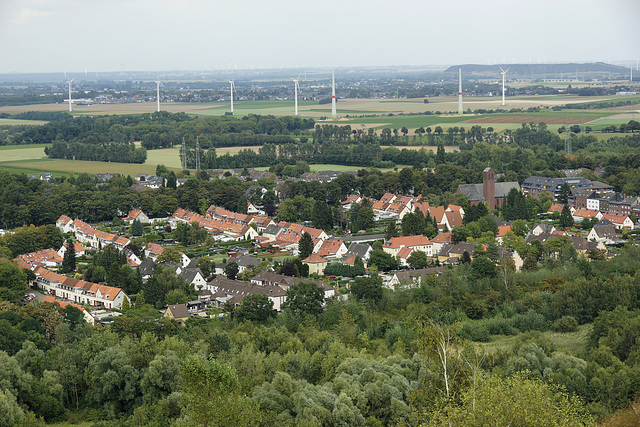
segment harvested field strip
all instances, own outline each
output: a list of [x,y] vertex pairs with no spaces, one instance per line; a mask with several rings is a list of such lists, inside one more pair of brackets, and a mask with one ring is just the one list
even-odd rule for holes
[[520,116],[506,115],[504,116],[490,116],[472,119],[464,122],[465,123],[476,123],[480,124],[491,123],[519,124],[524,123],[542,123],[558,125],[562,125],[568,122],[570,125],[587,123],[596,119],[595,118],[567,117],[534,116]]

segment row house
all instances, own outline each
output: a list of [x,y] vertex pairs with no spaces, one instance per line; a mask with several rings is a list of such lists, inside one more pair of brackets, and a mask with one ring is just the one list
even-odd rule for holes
[[151,221],[150,220],[149,218],[141,209],[135,208],[131,210],[127,216],[123,218],[123,221],[127,223],[132,224],[137,219],[140,223],[147,224]]
[[[230,239],[239,240],[251,240],[258,237],[258,232],[252,227],[248,225],[251,217],[242,219],[229,217],[224,219],[220,216],[213,218],[214,217],[204,216],[181,208],[177,208],[172,217],[174,221],[178,221],[188,223],[197,222],[200,227],[213,234],[222,234]],[[244,222],[246,219],[246,225]]]
[[111,244],[121,251],[131,242],[128,238],[99,230],[94,228],[88,224],[78,219],[72,220],[63,214],[56,222],[56,226],[64,233],[70,232],[74,234],[77,241],[81,244],[87,243],[92,247],[96,249]]
[[449,205],[445,208],[444,206],[431,207],[427,202],[421,202],[419,203],[415,203],[415,208],[419,209],[426,217],[428,213],[431,218],[435,220],[439,229],[442,230],[446,229],[449,230],[463,225],[464,211],[462,207],[455,205]]
[[22,267],[31,269],[38,266],[45,267],[57,267],[62,265],[63,260],[63,256],[61,255],[53,249],[45,249],[39,251],[20,255],[13,260],[17,261]]
[[242,214],[230,211],[223,208],[212,205],[206,210],[206,216],[211,218],[238,224],[247,225],[251,222],[252,219],[251,215]]
[[35,278],[31,281],[30,285],[39,287],[52,296],[79,304],[95,307],[104,307],[108,309],[121,309],[125,299],[130,303],[129,298],[122,289],[105,285],[88,282],[63,275],[55,273],[42,267],[36,267],[33,271]]
[[408,236],[391,238],[383,244],[383,251],[395,257],[396,257],[402,248],[410,248],[413,250],[424,252],[430,257],[434,255],[432,242],[424,235],[417,235],[415,236]]

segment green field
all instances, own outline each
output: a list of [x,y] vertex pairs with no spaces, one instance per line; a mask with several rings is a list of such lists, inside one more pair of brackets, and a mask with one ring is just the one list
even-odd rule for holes
[[[566,333],[561,333],[549,331],[541,333],[542,336],[552,342],[558,351],[573,355],[577,355],[585,349],[588,337],[592,328],[591,324],[580,325],[576,332]],[[501,335],[495,335],[491,336],[491,341],[487,343],[477,343],[479,347],[489,353],[493,353],[497,351],[508,351],[515,345],[524,334],[507,336]]]

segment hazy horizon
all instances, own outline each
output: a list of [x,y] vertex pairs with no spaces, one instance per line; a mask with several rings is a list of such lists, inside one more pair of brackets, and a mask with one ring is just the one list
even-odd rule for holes
[[390,5],[380,0],[326,1],[319,5],[280,0],[268,3],[252,0],[216,5],[204,0],[113,0],[109,2],[90,0],[8,0],[0,3],[0,73],[115,72],[122,71],[213,70],[404,66],[444,66],[456,64],[592,62],[633,63],[640,57],[640,28],[635,21],[640,14],[640,2],[630,0],[538,1],[533,5],[501,0],[476,1],[462,0],[445,4],[401,0]]

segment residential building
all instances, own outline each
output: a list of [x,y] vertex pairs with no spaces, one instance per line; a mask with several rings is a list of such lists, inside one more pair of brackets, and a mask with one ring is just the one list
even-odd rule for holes
[[417,235],[415,236],[407,236],[391,238],[383,244],[383,250],[395,257],[402,248],[406,247],[418,251],[425,252],[429,257],[433,256],[433,244],[425,235]]

